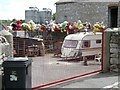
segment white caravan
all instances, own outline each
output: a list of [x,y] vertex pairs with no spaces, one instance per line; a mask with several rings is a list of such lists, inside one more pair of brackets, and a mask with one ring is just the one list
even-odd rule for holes
[[96,56],[94,55],[99,54],[101,53],[102,43],[102,33],[100,32],[96,32],[96,34],[95,34],[92,32],[79,32],[81,33],[71,34],[69,35],[65,37],[65,38],[62,45],[61,50],[61,57],[64,59],[74,59],[86,56]]

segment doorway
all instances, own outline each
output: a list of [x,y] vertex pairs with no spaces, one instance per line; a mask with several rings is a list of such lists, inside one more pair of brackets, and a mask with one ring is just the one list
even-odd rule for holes
[[117,27],[118,23],[118,6],[113,6],[109,7],[109,24],[111,28],[113,28]]

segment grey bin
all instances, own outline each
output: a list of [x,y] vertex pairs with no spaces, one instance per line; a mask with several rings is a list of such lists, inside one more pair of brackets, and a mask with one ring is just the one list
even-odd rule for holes
[[31,81],[31,64],[32,60],[25,57],[20,57],[22,58],[18,57],[20,58],[11,58],[3,62],[4,75],[3,78],[4,83],[3,83],[5,90],[9,90],[10,88],[10,90],[14,89],[18,90],[16,89],[25,90],[32,90]]

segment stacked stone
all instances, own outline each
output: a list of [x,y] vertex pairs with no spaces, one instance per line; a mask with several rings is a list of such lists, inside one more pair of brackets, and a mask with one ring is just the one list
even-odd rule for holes
[[119,65],[120,67],[120,33],[118,32],[112,32],[110,39],[110,64],[112,65],[116,65],[116,67],[117,69]]

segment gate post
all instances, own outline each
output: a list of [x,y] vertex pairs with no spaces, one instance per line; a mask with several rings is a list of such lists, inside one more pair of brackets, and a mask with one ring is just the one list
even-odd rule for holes
[[110,50],[110,45],[109,47],[111,33],[106,31],[103,32],[104,34],[103,38],[104,36],[103,41],[104,39],[103,46],[102,55],[105,56],[101,59],[103,59],[102,62],[102,72],[106,72],[110,71],[110,52],[109,54]]

